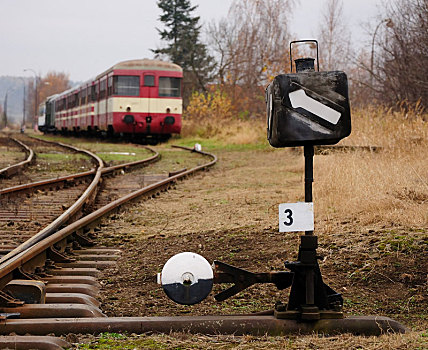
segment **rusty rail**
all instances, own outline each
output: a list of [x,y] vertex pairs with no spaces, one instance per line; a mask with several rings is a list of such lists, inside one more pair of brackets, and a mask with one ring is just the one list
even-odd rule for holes
[[[210,167],[214,165],[217,161],[217,157],[210,153],[195,151],[196,152],[211,157],[213,161],[183,172],[133,192],[123,197],[118,199],[103,207],[59,230],[57,224],[55,229],[50,225],[35,236],[5,256],[0,261],[0,289],[12,279],[13,271],[19,268],[41,254],[45,254],[46,250],[65,239],[73,233],[82,231],[85,227],[129,201],[144,195],[148,195],[159,191],[163,188],[167,188],[173,184],[178,180]],[[102,175],[99,167],[97,173],[98,179]],[[186,150],[193,151],[192,149],[185,147],[178,147]],[[62,221],[71,217],[70,212]],[[90,186],[96,186],[95,179]],[[86,199],[78,201],[84,202]],[[77,205],[73,205],[71,209]],[[60,217],[63,217],[65,213]]]
[[266,334],[276,336],[291,334],[310,334],[317,333],[331,335],[343,333],[351,333],[357,335],[376,336],[391,333],[405,333],[410,330],[388,317],[376,316],[353,316],[342,319],[324,319],[313,322],[302,322],[295,320],[278,319],[273,316],[221,316],[186,316],[164,317],[108,317],[94,318],[32,319],[28,320],[10,319],[5,322],[0,322],[0,334],[8,334],[12,332],[19,334],[45,335],[53,333],[58,336],[73,333],[99,334],[103,332],[132,333],[140,334],[147,332],[169,333],[173,331],[208,334],[213,335],[221,334],[262,336]]
[[19,336],[13,335],[11,336],[2,336],[0,339],[0,348],[15,349],[32,349],[55,350],[62,349],[71,347],[71,344],[64,340],[50,336]]
[[[94,175],[97,171],[94,169],[88,171],[69,175],[35,182],[11,187],[0,190],[0,199],[2,195],[3,195],[25,191],[36,188],[39,188],[65,182],[71,181],[75,179],[82,178]],[[145,147],[155,154],[153,156],[145,159],[103,168],[101,173],[104,175],[112,173],[117,170],[124,169],[140,165],[148,164],[160,158],[159,153],[149,147]]]
[[[86,190],[76,202],[54,221],[34,236],[4,256],[0,260],[0,264],[2,264],[25,250],[32,245],[42,240],[50,235],[60,227],[67,223],[85,204],[95,192],[101,177],[101,172],[103,168],[103,161],[97,156],[91,152],[79,149],[73,146],[69,147],[77,152],[84,153],[88,155],[98,163],[98,167],[93,180]],[[68,146],[66,145],[58,143],[66,148]]]
[[14,138],[11,137],[9,138],[23,148],[26,154],[28,154],[27,158],[25,160],[15,164],[2,169],[0,169],[0,177],[9,177],[15,174],[32,162],[34,159],[34,151],[31,149],[26,145],[20,141]]

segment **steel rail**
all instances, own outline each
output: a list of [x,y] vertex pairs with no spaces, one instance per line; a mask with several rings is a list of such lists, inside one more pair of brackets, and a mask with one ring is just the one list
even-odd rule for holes
[[22,147],[27,155],[28,152],[28,156],[25,160],[7,167],[2,169],[0,169],[0,177],[9,177],[14,174],[20,171],[20,169],[26,166],[31,163],[34,159],[34,151],[26,145],[20,141],[12,137],[9,137],[10,139]]
[[[64,176],[56,178],[48,179],[26,184],[19,185],[3,189],[0,190],[0,196],[11,193],[15,193],[41,187],[69,181],[79,178],[87,177],[95,174],[97,170],[93,169],[88,171]],[[127,163],[120,164],[110,167],[106,167],[102,169],[102,175],[105,175],[121,169],[125,169],[130,167],[147,164],[159,159],[160,157],[159,153],[149,147],[145,147],[149,150],[155,154],[152,157]]]
[[[211,157],[212,161],[183,172],[177,175],[171,176],[166,179],[140,189],[122,197],[95,211],[77,220],[65,227],[55,232],[51,229],[48,234],[38,235],[37,239],[31,239],[20,246],[25,247],[25,249],[15,249],[13,254],[9,254],[4,258],[0,260],[0,281],[7,280],[6,276],[9,276],[17,269],[35,257],[43,253],[48,249],[57,243],[65,239],[72,234],[81,230],[93,222],[129,201],[144,195],[160,191],[161,188],[166,188],[174,183],[178,180],[184,178],[197,172],[208,168],[214,165],[217,161],[217,156],[206,152],[198,151],[185,147],[177,147]],[[10,277],[9,280],[13,279]]]
[[54,334],[58,336],[73,333],[99,334],[103,332],[138,334],[149,332],[165,333],[176,332],[197,333],[213,335],[221,334],[262,336],[266,334],[276,336],[291,334],[321,334],[334,335],[344,333],[350,333],[356,335],[377,336],[390,333],[407,333],[409,330],[398,322],[384,316],[352,316],[341,319],[324,319],[312,322],[303,322],[296,320],[278,319],[273,316],[220,316],[184,316],[162,317],[118,317],[82,318],[66,318],[58,319],[54,318],[34,319],[9,319],[4,322],[0,322],[0,334],[11,334],[9,333],[39,335]]
[[71,344],[63,339],[57,338],[50,336],[19,336],[13,335],[11,336],[2,336],[0,339],[0,348],[3,349],[5,348],[10,349],[28,349],[51,350],[61,350],[65,348],[70,348]]
[[103,168],[103,161],[96,155],[88,151],[79,149],[73,146],[70,146],[59,143],[57,143],[65,147],[73,149],[77,152],[84,153],[88,155],[98,163],[98,166],[94,178],[88,187],[75,203],[56,219],[51,223],[35,235],[4,256],[0,260],[0,264],[2,264],[25,250],[31,246],[47,237],[57,230],[60,227],[64,225],[79,211],[95,192],[101,178],[101,172]]

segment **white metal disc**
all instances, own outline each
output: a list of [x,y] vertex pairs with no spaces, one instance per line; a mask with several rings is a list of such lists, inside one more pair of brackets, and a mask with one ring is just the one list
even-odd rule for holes
[[212,290],[213,282],[213,271],[211,266],[205,258],[198,254],[190,252],[183,252],[171,257],[164,266],[161,273],[161,284],[167,296],[177,303],[188,305],[196,304],[206,298]]

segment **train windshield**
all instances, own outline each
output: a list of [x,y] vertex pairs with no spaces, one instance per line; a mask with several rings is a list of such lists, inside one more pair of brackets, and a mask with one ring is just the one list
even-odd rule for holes
[[39,116],[44,116],[46,112],[46,110],[45,103],[44,103],[40,105],[39,108]]
[[140,81],[140,77],[138,76],[114,76],[113,79],[114,92],[113,95],[128,96],[139,96]]
[[165,77],[159,77],[159,96],[168,97],[180,97],[181,93],[181,78]]

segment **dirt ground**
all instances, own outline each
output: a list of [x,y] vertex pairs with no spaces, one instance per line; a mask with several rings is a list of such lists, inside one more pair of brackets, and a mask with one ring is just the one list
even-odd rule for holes
[[[278,233],[278,203],[303,201],[303,158],[301,154],[288,150],[233,150],[221,149],[214,152],[219,156],[219,163],[209,171],[177,184],[176,188],[161,194],[158,198],[140,202],[107,219],[99,235],[100,244],[122,248],[122,254],[115,269],[103,270],[102,309],[108,316],[155,316],[166,315],[239,314],[271,309],[277,300],[287,301],[288,290],[280,292],[272,285],[256,285],[221,303],[215,302],[212,294],[201,303],[193,306],[183,306],[172,303],[155,282],[155,276],[171,256],[184,251],[197,252],[211,262],[215,259],[256,272],[283,270],[283,260],[296,260],[299,233]],[[376,338],[345,335],[327,338],[318,336],[279,338],[265,337],[197,336],[185,334],[126,336],[105,336],[112,348],[146,348],[273,348],[314,349],[320,348],[337,349],[409,349],[426,347],[427,334],[427,228],[380,223],[364,226],[356,213],[345,218],[335,217],[324,218],[316,215],[315,232],[319,237],[318,253],[325,258],[320,264],[325,282],[344,296],[344,313],[359,315],[381,315],[393,318],[414,329],[410,334],[384,336]],[[314,198],[315,205],[323,198]],[[214,293],[222,288],[215,285]]]

